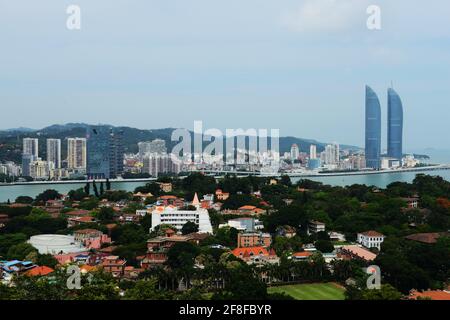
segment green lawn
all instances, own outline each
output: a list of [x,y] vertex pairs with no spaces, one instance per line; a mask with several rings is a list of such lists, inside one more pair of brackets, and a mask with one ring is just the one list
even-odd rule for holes
[[273,287],[268,288],[268,293],[275,293],[275,292],[288,294],[297,300],[344,300],[344,295],[345,289],[339,287],[335,284],[331,283],[317,283],[315,284],[302,284]]

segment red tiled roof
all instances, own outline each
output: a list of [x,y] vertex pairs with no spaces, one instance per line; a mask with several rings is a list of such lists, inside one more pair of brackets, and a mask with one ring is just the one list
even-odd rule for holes
[[232,251],[232,254],[236,256],[237,257],[244,257],[260,255],[268,256],[269,254],[269,252],[264,247],[260,246],[258,247],[251,247],[241,248],[237,248]]
[[384,235],[378,232],[373,230],[368,230],[370,231],[361,232],[361,234],[366,236],[373,237],[384,237]]
[[358,257],[367,261],[372,261],[376,258],[376,254],[364,248],[360,247],[357,245],[348,245],[342,247],[342,250],[349,252],[354,255]]
[[246,205],[241,207],[240,206],[239,210],[252,210],[256,209],[256,207],[251,205]]
[[67,212],[66,215],[71,216],[85,216],[89,214],[91,212],[87,210],[77,210],[75,211]]
[[71,218],[72,221],[85,222],[90,222],[94,221],[94,217],[88,216],[82,216],[84,217],[79,217]]
[[408,298],[410,299],[425,298],[429,298],[432,300],[450,300],[450,292],[440,290],[430,291],[432,290],[421,292],[420,292],[413,290],[410,294]]
[[176,199],[177,199],[177,197],[172,195],[162,195],[164,196],[160,196],[159,199],[163,200]]
[[292,255],[294,257],[308,257],[312,255],[312,253],[307,251],[303,251],[305,252],[297,252]]
[[29,276],[44,276],[54,272],[54,269],[51,268],[46,266],[39,266],[27,271],[25,274]]
[[424,243],[431,244],[438,242],[437,241],[437,239],[442,235],[439,233],[419,233],[415,234],[412,234],[405,237],[405,239],[411,240]]
[[101,232],[101,231],[94,229],[82,229],[74,231],[74,233],[83,234],[89,234],[93,233],[97,234],[97,233]]

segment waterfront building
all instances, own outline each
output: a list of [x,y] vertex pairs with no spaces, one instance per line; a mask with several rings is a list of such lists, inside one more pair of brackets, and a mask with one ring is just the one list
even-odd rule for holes
[[340,151],[339,144],[335,143],[334,144],[330,144],[325,147],[324,156],[324,163],[327,165],[338,165],[340,161]]
[[31,163],[35,160],[35,156],[31,154],[23,154],[22,157],[22,175],[25,177],[30,177],[30,169]]
[[139,158],[142,163],[143,160],[145,155],[154,153],[159,154],[166,154],[167,152],[166,144],[164,140],[160,139],[156,139],[152,141],[148,141],[140,142],[138,144],[139,154]]
[[29,168],[29,176],[33,178],[35,180],[47,180],[49,177],[49,171],[53,169],[53,165],[52,163],[49,167],[49,163],[38,158],[37,160],[31,162]]
[[22,175],[25,176],[31,176],[30,171],[30,166],[33,161],[37,160],[38,156],[38,139],[34,138],[24,138],[23,141],[22,163]]
[[147,173],[154,177],[158,177],[160,174],[167,173],[173,173],[178,174],[181,170],[181,164],[174,162],[169,154],[161,154],[153,153],[144,155],[142,172]]
[[55,169],[60,169],[61,167],[61,140],[59,139],[47,139],[47,160],[48,164],[53,163]]
[[87,155],[86,148],[87,150],[86,143],[86,138],[81,138],[75,137],[77,138],[67,138],[67,166],[69,170],[86,170],[86,159]]
[[21,167],[17,165],[13,162],[12,161],[8,161],[0,165],[0,173],[14,177],[18,177],[20,175],[21,171]]
[[398,168],[401,167],[401,160],[395,158],[389,157],[381,157],[381,169],[385,170],[386,169]]
[[308,162],[308,169],[313,170],[319,169],[321,165],[321,160],[319,159],[309,159]]
[[402,102],[399,96],[393,88],[389,88],[388,91],[388,145],[387,143],[388,151],[388,157],[395,158],[393,159],[401,160],[403,156],[403,109]]
[[290,157],[292,161],[298,160],[300,152],[299,148],[297,144],[293,144],[291,147],[290,153]]
[[123,131],[117,131],[105,126],[89,126],[87,134],[87,172],[88,178],[95,179],[115,178],[123,172],[123,161],[124,157],[122,140],[123,136]]
[[38,139],[34,138],[24,138],[23,141],[23,154],[33,155],[33,156],[37,158],[38,156]]
[[317,149],[316,145],[312,145],[314,144],[310,145],[310,152],[309,159],[317,159]]
[[366,167],[371,168],[376,170],[380,169],[381,163],[380,157],[381,151],[381,110],[380,103],[378,97],[374,91],[368,86],[366,86],[365,109],[365,147]]

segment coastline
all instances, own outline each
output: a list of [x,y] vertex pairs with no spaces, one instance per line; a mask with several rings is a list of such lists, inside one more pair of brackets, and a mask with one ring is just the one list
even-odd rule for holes
[[[422,172],[446,170],[450,170],[450,164],[440,164],[442,165],[429,166],[417,168],[408,168],[373,171],[329,172],[331,173],[323,172],[310,173],[304,172],[295,173],[297,172],[285,173],[267,174],[256,172],[217,171],[197,171],[200,172],[215,174],[216,177],[220,177],[226,174],[235,174],[239,176],[247,176],[251,175],[272,177],[279,177],[285,175],[296,178],[296,177],[305,178],[331,177],[350,176],[371,175],[390,174],[414,172]],[[0,187],[7,186],[47,185],[54,184],[60,185],[71,184],[80,184],[95,181],[91,179],[89,180],[72,180],[50,181],[36,181],[24,182],[0,183]],[[109,179],[110,183],[133,182],[148,182],[157,180],[157,178],[133,178],[131,179]],[[106,179],[96,179],[95,182],[106,182]],[[183,176],[179,178],[185,178]]]

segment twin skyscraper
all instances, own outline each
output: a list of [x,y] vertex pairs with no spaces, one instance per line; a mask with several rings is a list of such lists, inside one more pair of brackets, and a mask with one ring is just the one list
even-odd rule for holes
[[[365,128],[365,147],[366,167],[378,170],[381,168],[381,109],[380,102],[376,93],[368,86],[366,86],[366,98],[365,105],[366,109]],[[388,132],[387,143],[387,157],[401,161],[403,156],[402,144],[403,134],[403,108],[401,100],[398,94],[392,88],[388,88],[388,124],[387,128]]]

